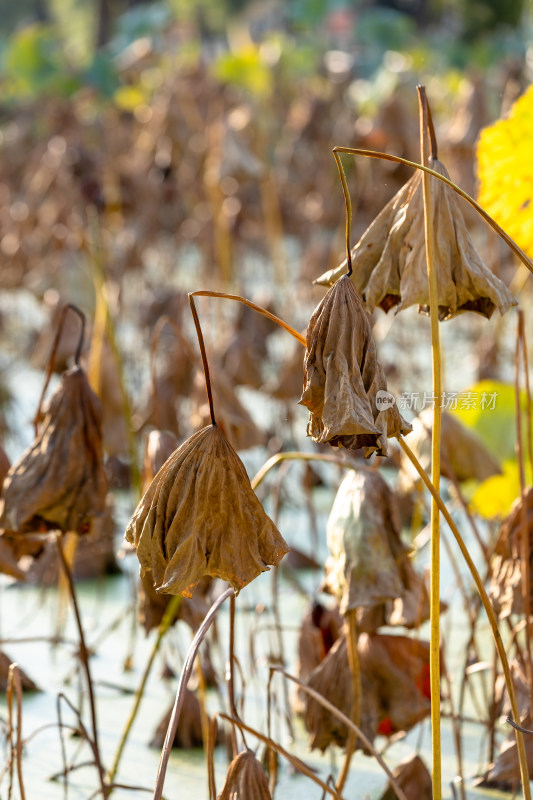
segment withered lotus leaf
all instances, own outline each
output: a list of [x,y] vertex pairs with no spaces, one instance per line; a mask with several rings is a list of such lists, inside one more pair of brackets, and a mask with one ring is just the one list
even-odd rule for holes
[[[526,520],[528,536],[528,549],[530,564],[530,571],[533,551],[533,487],[529,487],[525,495],[525,499],[519,498],[514,504],[509,514],[502,523],[494,551],[492,563],[492,574],[490,588],[490,596],[496,612],[500,618],[505,618],[512,614],[525,614],[522,592],[521,542],[522,536],[521,518],[524,501],[526,506]],[[531,603],[533,599],[533,593],[529,603]]]
[[[358,639],[358,650],[361,672],[362,696],[361,716],[359,726],[371,742],[377,734],[388,735],[401,731],[407,731],[429,714],[430,708],[428,680],[429,676],[429,643],[401,636],[362,633]],[[320,693],[347,716],[351,717],[353,700],[353,682],[348,662],[346,638],[343,634],[335,643],[323,661],[312,673],[307,684]],[[342,723],[313,698],[307,697],[304,719],[305,725],[311,736],[310,747],[324,750],[333,742],[343,747],[346,743],[348,731]]]
[[[352,279],[370,312],[377,306],[387,311],[396,305],[398,311],[415,304],[419,304],[419,310],[428,313],[429,299],[425,244],[422,172],[418,170],[387,204],[365,232],[352,251],[353,272]],[[485,265],[475,247],[466,226],[458,197],[454,191],[442,181],[430,178],[433,199],[436,261],[439,315],[440,319],[448,319],[463,311],[476,311],[489,319],[496,307],[502,314],[517,303],[501,280]],[[322,275],[316,282],[329,286],[347,271],[345,260],[340,266]],[[448,178],[446,167],[437,159],[429,159],[429,168]]]
[[217,800],[271,800],[267,776],[261,764],[250,749],[237,754],[229,766],[224,786]]
[[265,513],[251,486],[243,464],[217,425],[210,425],[190,437],[164,464],[140,502],[126,530],[126,538],[136,547],[142,575],[150,571],[157,591],[191,597],[195,587],[205,574],[231,582],[237,593],[270,565],[277,565],[289,548],[280,533]]
[[155,429],[149,432],[145,440],[142,476],[143,493],[147,489],[155,476],[166,460],[170,457],[177,447],[178,443],[174,435],[170,432]]
[[379,391],[386,391],[386,379],[379,363],[369,321],[358,294],[349,278],[346,274],[332,286],[311,316],[307,331],[307,346],[304,363],[304,387],[300,402],[311,412],[306,433],[318,443],[328,442],[334,446],[341,446],[351,449],[365,448],[365,458],[375,452],[379,455],[387,455],[387,438],[410,432],[410,425],[403,420],[395,404],[379,409],[375,400]]
[[[171,747],[179,749],[189,749],[203,746],[201,711],[200,703],[194,692],[186,687],[184,695],[184,699],[175,735]],[[150,742],[151,747],[161,748],[164,743],[173,708],[172,706],[159,723]]]
[[[476,785],[498,788],[503,791],[517,791],[521,784],[521,779],[516,737],[515,732],[511,731],[503,742],[498,756],[495,762],[490,765],[484,776],[476,781]],[[526,753],[526,758],[529,770],[529,778],[533,780],[533,736],[525,735],[524,742]],[[521,719],[520,724],[528,730],[532,729],[532,720],[529,710]]]
[[85,534],[89,529],[92,518],[104,513],[107,490],[107,481],[104,475],[100,402],[90,387],[85,373],[78,365],[63,374],[60,384],[51,398],[41,423],[39,432],[31,446],[10,469],[5,479],[0,508],[0,529],[22,533],[51,530],[72,531]]
[[[403,790],[407,800],[432,800],[433,794],[431,776],[427,767],[421,758],[415,754],[402,762],[394,769],[393,774],[399,787]],[[387,788],[379,800],[397,800],[397,795],[393,787],[389,784]]]
[[[171,596],[167,594],[158,594],[153,585],[151,572],[146,572],[140,580],[138,588],[138,621],[144,628],[146,634],[159,625],[171,600]],[[208,612],[210,603],[206,602],[206,595],[212,583],[212,578],[205,576],[197,587],[192,598],[182,598],[179,609],[175,616],[175,622],[180,619],[190,626],[193,631],[197,630]]]
[[[8,685],[9,669],[13,661],[5,652],[0,651],[0,692],[6,692]],[[19,667],[21,680],[22,689],[26,691],[37,692],[42,691],[27,674]]]
[[343,615],[349,610],[363,607],[368,608],[403,597],[409,590],[413,590],[412,571],[405,567],[409,551],[400,538],[401,523],[395,496],[378,472],[362,468],[358,471],[350,470],[343,480],[335,498],[327,524],[327,539],[329,554],[325,566],[326,575],[323,588],[336,597]]

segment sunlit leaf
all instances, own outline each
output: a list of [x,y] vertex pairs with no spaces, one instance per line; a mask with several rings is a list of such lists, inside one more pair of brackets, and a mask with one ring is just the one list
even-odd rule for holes
[[[484,380],[459,393],[457,400],[457,408],[449,410],[465,425],[478,433],[489,450],[500,463],[515,458],[516,428],[515,391],[514,386],[491,380]],[[522,392],[521,401],[522,408],[525,408],[526,401],[525,394]]]
[[531,131],[533,127],[533,86],[531,86],[514,105],[508,118],[498,121],[481,132],[477,154],[480,185],[479,202],[529,255],[533,255],[533,151],[531,147]]
[[214,63],[213,70],[216,77],[223,82],[246,89],[253,94],[263,96],[269,94],[272,88],[272,75],[270,67],[262,60],[259,49],[253,45],[248,45],[237,52],[224,54]]
[[114,99],[117,106],[121,109],[127,111],[132,111],[137,107],[146,103],[149,99],[149,95],[145,87],[138,84],[136,85],[132,85],[122,86],[117,89],[114,94]]
[[[506,461],[503,465],[503,474],[490,477],[480,485],[471,500],[471,510],[486,518],[503,517],[508,514],[514,501],[520,496],[520,481],[518,465],[515,459],[514,461]],[[529,481],[531,481],[531,475],[529,475]]]

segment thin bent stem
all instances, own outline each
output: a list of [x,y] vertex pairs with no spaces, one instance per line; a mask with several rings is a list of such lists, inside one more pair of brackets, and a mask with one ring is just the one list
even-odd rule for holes
[[[227,678],[228,684],[228,695],[230,712],[233,717],[239,718],[236,708],[235,699],[235,684],[234,677],[235,655],[234,651],[235,641],[235,594],[230,599],[230,624],[229,647],[228,670]],[[231,736],[233,756],[235,758],[238,752],[236,736],[234,728],[232,728]]]
[[211,384],[208,364],[203,335],[198,315],[195,304],[193,295],[198,293],[188,293],[191,310],[196,330],[201,353],[202,363],[203,366],[207,393],[211,420],[212,425],[216,425]]
[[165,777],[169,758],[184,700],[186,688],[191,675],[197,653],[202,642],[213,621],[218,610],[225,600],[233,594],[233,588],[228,588],[212,605],[199,628],[189,648],[181,674],[174,705],[163,745],[153,796],[153,800],[162,800]]
[[[431,482],[438,492],[440,477],[441,413],[441,360],[439,334],[437,270],[435,256],[434,225],[434,211],[431,191],[430,176],[424,173],[423,178],[424,219],[426,255],[429,291],[429,297],[433,375],[433,424],[431,444]],[[432,776],[433,786],[433,800],[440,800],[442,791],[441,784],[440,687],[440,548],[439,511],[434,499],[431,506],[430,638],[430,678],[433,764]],[[428,162],[428,106],[424,86],[418,86],[420,118],[421,161],[425,166]]]
[[344,457],[317,453],[309,453],[297,451],[287,451],[276,454],[266,461],[251,481],[252,490],[256,491],[267,475],[275,466],[287,460],[304,461],[321,461],[338,464],[347,468],[354,469],[354,464],[350,462]]
[[[415,468],[430,493],[436,502],[455,538],[472,576],[488,618],[502,667],[514,721],[520,720],[520,716],[513,682],[505,648],[499,631],[497,619],[480,575],[459,531],[445,504],[416,457],[405,441],[402,436],[397,436],[400,446]],[[517,731],[517,743],[520,766],[520,770],[525,800],[531,800],[531,793],[529,781],[529,773],[523,736]]]
[[351,221],[352,215],[351,200],[349,190],[347,184],[345,172],[338,152],[334,150],[333,154],[336,161],[342,186],[344,196],[346,212],[346,244],[347,262],[348,270],[346,274],[350,276],[353,271],[351,255]]
[[189,299],[196,296],[213,297],[233,300],[241,303],[254,310],[277,324],[284,329],[300,342],[305,347],[307,343],[306,338],[299,333],[293,328],[275,315],[262,307],[241,296],[208,290],[199,290],[189,293]]
[[406,795],[395,779],[393,774],[380,754],[375,748],[371,741],[366,737],[362,730],[339,709],[313,688],[303,683],[297,678],[279,667],[271,666],[270,672],[279,672],[297,685],[306,693],[335,716],[362,741],[365,747],[377,761],[386,774],[399,800],[407,800]]
[[95,760],[100,780],[102,793],[104,800],[108,797],[108,787],[105,781],[105,775],[100,756],[98,741],[98,732],[96,714],[96,706],[94,696],[93,685],[90,670],[88,651],[86,646],[82,623],[73,579],[71,571],[63,549],[61,538],[62,534],[60,532],[56,538],[58,552],[67,582],[70,594],[78,630],[80,641],[80,659],[85,671],[88,691],[90,708]]
[[55,359],[66,316],[69,310],[77,314],[81,321],[81,326],[79,338],[74,358],[76,366],[78,366],[83,347],[86,321],[84,313],[74,304],[68,303],[62,309],[58,322],[57,327],[48,362],[45,379],[38,405],[37,411],[33,422],[36,436],[38,432],[38,426],[41,419],[41,409],[49,382],[55,366]]
[[146,684],[158,651],[165,635],[172,624],[180,607],[182,600],[181,595],[174,595],[171,599],[165,611],[158,629],[158,634],[147,663],[139,685],[135,693],[134,703],[119,743],[111,769],[109,770],[108,777],[110,788],[109,794],[111,794],[115,778],[126,742],[140,706]]
[[533,272],[533,264],[526,254],[514,241],[483,208],[473,198],[450,179],[430,168],[399,156],[392,155],[378,151],[370,150],[362,148],[352,148],[337,146],[332,151],[353,155],[357,155],[389,161],[411,167],[422,171],[426,174],[430,175],[445,183],[470,204],[483,218],[489,225],[506,243],[515,254],[530,271]]

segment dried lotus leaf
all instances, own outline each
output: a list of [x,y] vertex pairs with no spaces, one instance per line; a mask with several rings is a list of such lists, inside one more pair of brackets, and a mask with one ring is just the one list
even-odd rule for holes
[[[191,689],[185,688],[182,708],[180,714],[176,731],[171,747],[178,749],[190,749],[203,746],[201,711],[199,700]],[[172,706],[159,723],[150,742],[151,747],[159,748],[163,747],[173,708]]]
[[5,452],[0,445],[0,492],[2,491],[3,483],[6,476],[9,470],[10,466],[10,462]]
[[288,549],[278,530],[267,516],[252,489],[244,466],[218,426],[210,425],[193,435],[164,464],[140,502],[126,530],[126,538],[136,547],[142,575],[150,571],[156,590],[191,597],[194,589],[204,575],[221,578],[231,583],[237,593],[270,565],[277,565]]
[[107,491],[107,482],[104,474],[100,406],[98,399],[91,389],[83,370],[77,366],[63,374],[61,382],[48,405],[38,433],[32,445],[10,469],[6,477],[0,507],[0,527],[8,531],[27,533],[52,530],[87,532],[93,517],[104,514]]
[[[377,734],[388,735],[401,731],[408,731],[430,713],[429,688],[429,643],[402,636],[361,633],[357,643],[361,673],[362,697],[360,728],[371,742]],[[308,684],[350,717],[353,701],[353,681],[349,667],[345,635],[337,641],[324,660],[311,674]],[[312,698],[308,698],[304,720],[307,729],[311,735],[311,747],[323,750],[332,742],[344,747],[347,739],[347,728]]]
[[[476,781],[476,785],[487,787],[497,788],[503,791],[517,791],[521,784],[521,777],[516,738],[516,734],[512,730],[502,743],[499,754],[495,762],[491,764],[483,777]],[[533,780],[533,737],[528,735],[523,737],[526,753],[526,759],[529,770],[529,778]],[[520,724],[528,730],[532,729],[532,720],[529,710],[521,719]]]
[[[526,506],[526,523],[528,534],[528,551],[530,559],[530,570],[533,551],[533,486],[526,491],[524,500],[520,498],[515,502],[509,514],[502,523],[494,551],[492,563],[492,574],[490,586],[490,596],[496,612],[500,618],[505,618],[512,614],[523,614],[521,547],[522,532],[521,521],[522,511],[524,502]],[[530,604],[533,600],[533,588],[530,597]]]
[[[14,661],[4,652],[0,650],[0,692],[6,692],[8,684],[9,668]],[[37,692],[41,691],[40,689],[28,675],[19,667],[22,689],[26,691]]]
[[343,480],[335,498],[327,524],[327,539],[329,554],[325,567],[324,589],[336,597],[342,614],[351,609],[374,606],[402,597],[406,588],[400,566],[407,557],[409,551],[400,538],[401,524],[398,510],[394,495],[378,472],[362,469],[358,471],[349,471]]
[[153,430],[146,436],[143,462],[142,481],[143,492],[146,491],[156,474],[166,461],[178,447],[178,443],[174,435],[167,431]]
[[[403,791],[407,800],[432,800],[433,795],[431,774],[421,758],[415,754],[401,763],[392,771],[397,784]],[[397,794],[389,782],[386,790],[381,796],[380,800],[397,800]]]
[[[398,311],[417,303],[419,310],[428,313],[429,299],[425,244],[422,172],[418,170],[389,202],[372,223],[352,250],[353,281],[370,312],[378,306],[387,311],[396,305]],[[476,311],[489,319],[496,307],[502,315],[516,302],[505,286],[483,262],[468,232],[455,190],[435,178],[430,178],[433,201],[439,319],[448,319],[463,311]],[[330,286],[347,271],[345,260],[341,265],[318,278],[317,283]],[[445,177],[449,177],[445,167],[439,160],[430,158],[429,167]]]
[[327,443],[352,449],[365,448],[365,458],[375,451],[379,455],[387,455],[387,437],[409,432],[411,427],[402,418],[395,404],[380,410],[376,403],[377,391],[386,389],[385,377],[378,361],[369,321],[360,299],[349,277],[345,275],[330,289],[311,316],[307,332],[307,346],[304,364],[304,388],[300,401],[310,412],[307,433],[317,443]]
[[[171,599],[169,594],[158,594],[154,588],[151,573],[147,572],[140,580],[138,588],[138,620],[147,634],[154,628],[158,627],[162,620]],[[197,587],[192,598],[182,598],[179,609],[176,613],[173,623],[180,619],[190,626],[193,631],[197,630],[209,610],[209,605],[206,601],[206,595],[212,585],[212,579],[206,575]]]
[[271,800],[267,776],[261,764],[250,749],[237,754],[229,766],[224,787],[216,800]]

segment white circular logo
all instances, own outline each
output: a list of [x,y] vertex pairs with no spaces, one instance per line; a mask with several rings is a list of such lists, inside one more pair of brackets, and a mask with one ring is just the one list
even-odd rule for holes
[[386,390],[378,390],[376,393],[376,405],[379,410],[383,410],[391,407],[396,403],[394,396]]

